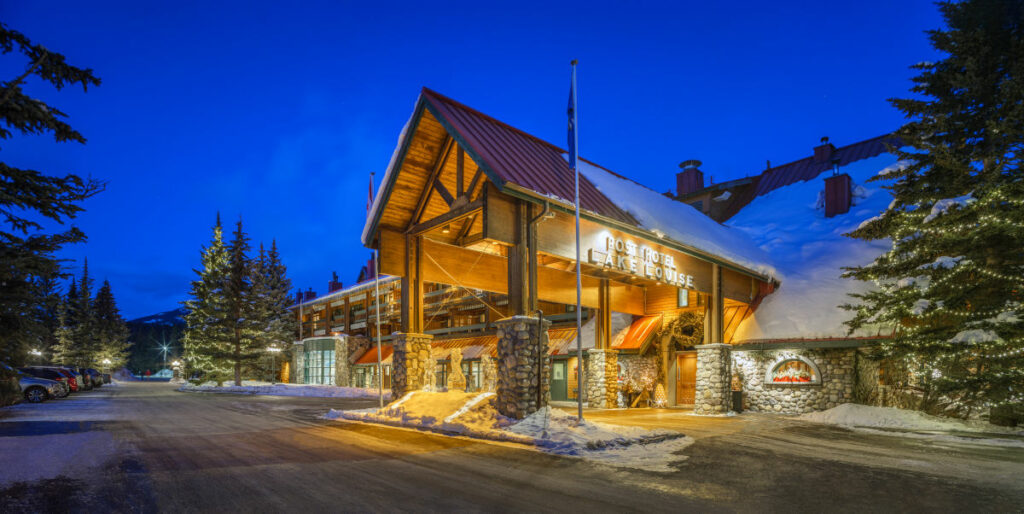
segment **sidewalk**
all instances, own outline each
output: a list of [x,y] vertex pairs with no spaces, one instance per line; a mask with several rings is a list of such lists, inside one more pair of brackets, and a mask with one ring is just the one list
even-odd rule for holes
[[[624,426],[629,426],[648,429],[666,429],[679,431],[696,439],[711,436],[727,435],[741,431],[751,422],[750,418],[742,415],[732,416],[695,416],[690,409],[667,409],[645,408],[615,409],[596,409],[584,408],[584,419]],[[554,407],[574,415],[578,412],[576,406],[568,407],[560,404]]]

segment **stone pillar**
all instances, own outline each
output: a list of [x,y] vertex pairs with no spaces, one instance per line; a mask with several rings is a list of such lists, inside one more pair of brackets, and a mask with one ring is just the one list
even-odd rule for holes
[[612,408],[617,406],[617,400],[618,384],[617,380],[618,370],[617,361],[618,353],[614,350],[591,349],[587,351],[588,358],[586,381],[586,397],[589,402],[589,406],[593,408]]
[[435,366],[431,365],[430,346],[433,336],[428,334],[406,333],[395,333],[392,341],[394,346],[392,377],[392,398],[396,400],[400,398],[409,391],[421,390],[429,384],[427,375],[431,376]]
[[[347,336],[337,336],[335,339],[334,360],[335,374],[335,385],[346,387],[350,385],[351,377],[351,364],[349,360],[349,340]],[[376,348],[370,350],[376,352]]]
[[304,344],[301,342],[296,342],[292,349],[292,383],[299,384],[303,384],[304,382],[305,371],[304,358]]
[[549,387],[550,361],[548,357],[548,336],[547,331],[551,321],[525,316],[513,316],[495,322],[498,337],[497,348],[498,353],[496,395],[498,410],[505,416],[521,419],[548,405],[550,394]]
[[731,408],[731,349],[729,345],[718,343],[717,344],[697,345],[697,377],[694,414],[720,414],[728,412]]

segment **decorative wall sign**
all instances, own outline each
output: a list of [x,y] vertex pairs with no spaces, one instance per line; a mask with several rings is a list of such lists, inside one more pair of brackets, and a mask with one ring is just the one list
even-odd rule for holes
[[632,241],[608,236],[605,240],[604,248],[590,248],[588,252],[589,262],[610,269],[624,272],[683,288],[694,289],[693,276],[677,270],[675,259],[672,255],[657,251],[645,245],[639,245]]
[[768,368],[765,379],[765,384],[778,385],[813,385],[821,383],[821,376],[816,364],[802,356],[792,356],[782,359]]

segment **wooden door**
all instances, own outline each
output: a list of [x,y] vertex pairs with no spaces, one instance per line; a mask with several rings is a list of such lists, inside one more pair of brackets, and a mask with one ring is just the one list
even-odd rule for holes
[[691,405],[695,404],[696,388],[697,356],[696,352],[688,352],[684,353],[677,353],[677,365],[676,404],[681,405]]
[[550,394],[552,401],[565,401],[568,399],[567,392],[568,379],[567,372],[567,361],[564,360],[552,361]]

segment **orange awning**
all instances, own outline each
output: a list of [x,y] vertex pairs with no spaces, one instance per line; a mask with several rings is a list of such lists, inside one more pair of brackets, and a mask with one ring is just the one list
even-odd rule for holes
[[[377,350],[375,346],[371,346],[364,354],[357,359],[354,365],[362,365],[377,364]],[[384,364],[390,364],[390,359],[393,353],[393,345],[381,345],[381,356]]]
[[651,338],[661,327],[663,316],[661,313],[656,315],[646,316],[636,319],[625,333],[623,337],[615,339],[612,344],[612,349],[623,350],[641,350]]

